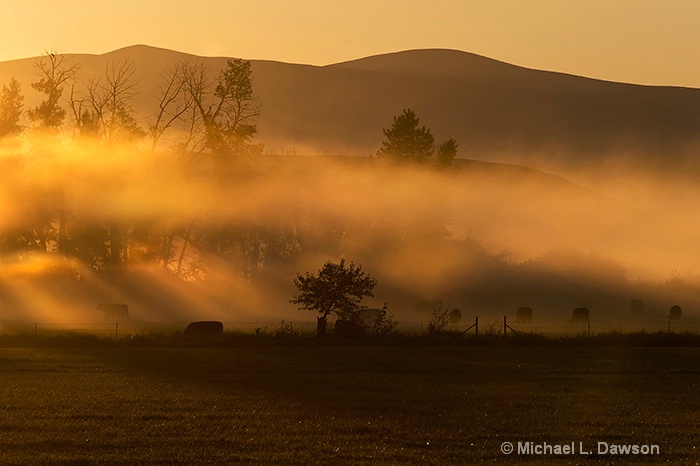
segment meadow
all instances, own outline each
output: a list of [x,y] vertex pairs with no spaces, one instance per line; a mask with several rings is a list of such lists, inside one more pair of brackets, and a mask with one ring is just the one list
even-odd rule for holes
[[[200,347],[153,347],[97,344],[68,347],[2,347],[0,355],[0,464],[440,464],[517,463],[540,464],[697,464],[697,421],[700,348],[537,346],[402,345],[390,346],[325,344]],[[594,450],[598,442],[660,445],[659,456],[502,455],[501,446],[505,441],[583,445]]]

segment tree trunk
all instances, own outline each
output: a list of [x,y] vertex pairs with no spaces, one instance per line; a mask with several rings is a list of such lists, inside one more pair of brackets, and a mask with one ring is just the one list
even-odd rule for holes
[[119,269],[123,265],[124,241],[124,231],[117,221],[113,221],[110,225],[110,262],[113,269]]
[[172,256],[173,243],[175,236],[175,231],[172,226],[167,233],[163,237],[161,246],[160,251],[160,258],[162,262],[162,269],[166,270],[170,262]]
[[191,241],[192,233],[194,225],[199,215],[199,211],[194,219],[190,223],[187,229],[186,234],[182,236],[183,240],[183,244],[180,252],[177,264],[176,275],[179,277],[181,274],[185,256],[188,247]]
[[59,225],[58,248],[58,252],[65,255],[67,251],[66,250],[66,242],[67,238],[66,231],[66,221],[65,198],[65,190],[61,185],[59,195]]
[[321,339],[325,337],[326,333],[327,321],[327,317],[325,316],[319,316],[321,317],[317,317],[317,338]]

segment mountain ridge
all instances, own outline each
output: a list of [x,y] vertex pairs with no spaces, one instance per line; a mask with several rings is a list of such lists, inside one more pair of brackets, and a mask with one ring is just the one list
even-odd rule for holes
[[[459,156],[489,161],[528,163],[543,157],[574,163],[593,163],[611,156],[635,154],[636,159],[669,161],[694,153],[700,146],[700,89],[672,86],[655,86],[614,82],[553,71],[536,70],[453,49],[414,49],[370,56],[323,66],[288,63],[270,60],[252,60],[255,93],[260,97],[263,111],[258,123],[259,139],[271,150],[293,149],[298,153],[326,153],[368,155],[375,153],[383,138],[382,131],[403,108],[412,108],[439,141],[454,137],[460,145]],[[140,43],[102,54],[66,54],[82,67],[80,79],[99,74],[110,60],[125,57],[133,60],[140,82],[141,93],[135,106],[143,120],[153,112],[160,77],[167,67],[180,60],[199,60],[207,65],[215,77],[229,57],[203,57]],[[34,106],[40,97],[32,90],[34,57],[0,63],[0,83],[6,83],[14,75],[22,84],[26,98],[25,109]]]

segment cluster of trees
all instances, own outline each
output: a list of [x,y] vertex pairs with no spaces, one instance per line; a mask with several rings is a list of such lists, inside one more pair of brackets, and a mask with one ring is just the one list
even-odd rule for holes
[[[260,114],[260,106],[253,92],[251,63],[241,59],[230,59],[218,77],[214,79],[205,64],[185,61],[174,65],[164,72],[160,85],[158,109],[144,127],[137,121],[133,107],[139,84],[133,62],[127,59],[109,62],[102,75],[91,76],[86,80],[78,80],[79,65],[72,63],[66,55],[47,53],[35,62],[37,80],[30,86],[44,97],[39,105],[25,112],[31,124],[28,128],[20,124],[24,111],[21,84],[14,78],[2,86],[0,97],[0,138],[17,135],[27,130],[37,133],[54,133],[69,126],[75,138],[92,138],[104,143],[138,142],[148,137],[152,151],[166,131],[178,125],[188,131],[176,145],[178,149],[192,156],[206,154],[217,163],[229,160],[238,155],[260,152],[263,147],[251,143],[256,131],[255,121]],[[70,121],[66,121],[67,113],[64,103],[71,110]],[[65,90],[69,90],[69,96],[63,100]]]
[[452,137],[435,147],[435,141],[430,129],[420,125],[420,121],[412,109],[404,109],[400,115],[394,117],[391,127],[383,130],[386,139],[382,142],[382,147],[378,150],[377,155],[390,158],[397,161],[415,163],[426,163],[433,159],[437,166],[446,168],[453,166],[457,154],[458,144]]
[[[184,279],[198,279],[205,275],[202,257],[209,255],[225,258],[246,278],[254,277],[264,262],[286,260],[304,248],[333,250],[332,244],[343,226],[323,232],[324,238],[303,237],[299,223],[283,222],[250,211],[231,221],[218,221],[216,210],[228,204],[216,188],[240,181],[241,173],[255,176],[252,162],[264,147],[254,142],[261,105],[253,90],[251,62],[231,58],[217,77],[203,64],[183,60],[163,72],[157,97],[158,107],[147,121],[137,118],[135,106],[139,83],[133,61],[111,61],[101,74],[80,79],[80,67],[64,54],[48,53],[35,61],[36,80],[30,87],[41,96],[40,104],[25,110],[21,84],[14,78],[2,86],[0,97],[0,141],[15,152],[0,161],[7,173],[28,165],[52,167],[64,152],[88,152],[88,158],[103,161],[105,169],[93,182],[101,188],[94,196],[104,207],[99,213],[82,211],[75,203],[74,183],[79,183],[78,168],[57,170],[48,181],[15,180],[19,214],[0,225],[0,260],[22,260],[31,255],[51,253],[87,264],[97,273],[108,277],[125,269],[129,262],[150,261]],[[127,181],[116,166],[125,149],[146,158],[163,149],[165,139],[170,143],[166,153],[172,156],[166,163],[194,176],[203,176],[211,188],[210,204],[174,214],[166,223],[131,214],[111,196]],[[384,133],[386,138],[377,154],[392,160],[424,163],[434,157],[439,167],[453,164],[458,144],[451,139],[435,148],[432,133],[421,124],[413,111],[406,109]],[[25,115],[30,125],[22,125]]]
[[[168,161],[193,170],[208,170],[215,182],[222,183],[233,171],[237,163],[262,150],[262,146],[252,143],[261,106],[253,93],[251,63],[245,60],[231,59],[216,78],[202,63],[183,62],[174,65],[163,74],[157,112],[144,124],[137,119],[134,107],[139,82],[132,61],[111,61],[102,74],[79,80],[79,67],[65,55],[48,53],[35,61],[36,81],[30,86],[42,96],[40,104],[25,111],[21,84],[13,78],[3,86],[0,95],[0,140],[4,148],[3,167],[8,175],[23,172],[24,178],[15,180],[16,191],[8,194],[18,194],[16,210],[20,211],[10,224],[6,218],[0,230],[0,261],[10,256],[21,259],[33,253],[57,253],[86,262],[97,272],[108,275],[110,270],[122,269],[131,257],[156,258],[164,267],[183,272],[183,261],[197,214],[174,220],[171,227],[154,235],[151,225],[144,225],[115,211],[124,210],[109,198],[111,185],[125,184],[116,166],[125,148],[146,158],[153,153],[167,131],[177,128],[178,136],[169,151],[178,157]],[[104,197],[105,208],[102,217],[81,216],[80,210],[70,203],[73,185],[80,182],[81,166],[68,170],[56,170],[67,153],[86,153],[84,160],[104,161],[104,180],[94,180],[96,186],[102,181],[104,188],[93,194]],[[49,180],[34,179],[26,174],[39,165],[55,171]],[[207,248],[221,248],[225,240],[219,232],[209,232]],[[21,124],[25,115],[30,125]]]
[[[256,202],[237,202],[272,178],[294,178],[297,173],[280,173],[289,168],[261,161],[262,146],[254,142],[261,105],[253,90],[251,62],[232,58],[216,76],[201,63],[181,62],[164,71],[156,98],[157,107],[149,119],[138,118],[135,105],[139,82],[132,61],[110,62],[101,74],[80,80],[78,66],[61,54],[47,54],[36,61],[36,80],[30,88],[41,96],[40,103],[25,110],[22,86],[15,78],[0,87],[0,170],[4,174],[0,192],[0,264],[27,261],[35,256],[48,254],[65,262],[85,264],[102,277],[116,277],[132,263],[156,265],[185,281],[211,276],[212,264],[222,264],[248,281],[263,278],[289,283],[294,271],[308,269],[311,258],[349,257],[370,267],[384,280],[386,271],[375,265],[391,263],[404,251],[406,262],[394,264],[419,263],[428,249],[433,257],[464,257],[464,275],[438,278],[463,291],[468,278],[474,295],[502,296],[486,286],[484,277],[499,277],[501,288],[514,289],[522,282],[547,285],[540,295],[564,296],[582,289],[580,276],[603,277],[607,283],[625,283],[622,268],[588,258],[548,256],[533,264],[519,266],[479,249],[480,245],[450,238],[444,211],[414,204],[438,205],[445,199],[428,193],[394,202],[392,191],[373,187],[388,179],[385,175],[424,172],[429,163],[441,168],[454,165],[458,145],[452,138],[440,144],[409,108],[393,118],[377,155],[382,159],[417,165],[419,170],[395,170],[392,164],[366,162],[379,168],[368,177],[358,175],[342,187],[345,191],[357,189],[354,199],[340,207],[324,205],[315,212],[314,187],[293,192],[294,188],[275,193],[278,210],[261,210]],[[299,293],[292,302],[319,313],[319,329],[330,316],[351,320],[361,306],[361,298],[371,296],[376,282],[358,267],[342,263],[325,265],[318,275],[297,275]],[[189,180],[203,193],[193,201],[167,205],[157,216],[160,205],[140,210],[120,192],[139,169],[148,176],[163,176],[179,189]],[[315,184],[314,174],[307,174],[298,183]],[[141,159],[148,161],[129,171],[123,167]],[[84,162],[101,167],[96,172],[79,165]],[[591,291],[599,287],[598,280],[585,283]],[[559,270],[570,270],[575,263],[571,278]],[[71,164],[72,153],[84,154]],[[331,197],[340,189],[322,192]],[[350,289],[345,296],[333,293]],[[265,269],[275,272],[259,277]],[[348,289],[337,283],[352,283]],[[555,276],[543,271],[557,270]]]

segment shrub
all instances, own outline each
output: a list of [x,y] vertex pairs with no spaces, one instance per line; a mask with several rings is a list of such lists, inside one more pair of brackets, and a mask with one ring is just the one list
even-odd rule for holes
[[442,303],[438,303],[440,304],[432,311],[430,319],[427,326],[428,333],[431,334],[444,332],[446,328],[450,323],[450,311],[442,309]]

